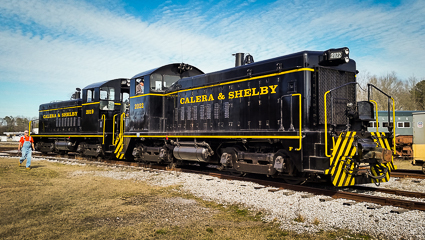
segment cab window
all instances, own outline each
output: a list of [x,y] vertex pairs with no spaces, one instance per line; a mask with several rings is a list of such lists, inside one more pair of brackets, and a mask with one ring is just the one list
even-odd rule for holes
[[156,91],[161,91],[162,89],[162,75],[160,74],[152,74],[150,78],[151,79],[150,84],[150,89]]
[[178,75],[164,75],[156,73],[155,73],[151,75],[150,80],[151,78],[150,85],[150,89],[156,91],[162,91],[167,89],[173,84],[180,79],[180,76]]
[[101,87],[100,90],[100,100],[114,100],[115,94],[114,88],[112,87]]
[[180,76],[172,75],[163,75],[163,81],[164,79],[163,84],[164,88],[168,88],[173,84],[180,79]]
[[140,78],[136,78],[136,83],[135,94],[138,95],[144,94],[144,78],[142,77]]
[[120,101],[123,102],[127,102],[129,101],[129,97],[130,97],[129,93],[125,92],[124,92],[120,94]]
[[93,89],[89,89],[88,91],[87,89],[87,97],[86,102],[93,102],[95,97],[94,95],[94,91]]
[[103,110],[114,110],[115,91],[113,87],[101,87],[100,90],[100,109]]

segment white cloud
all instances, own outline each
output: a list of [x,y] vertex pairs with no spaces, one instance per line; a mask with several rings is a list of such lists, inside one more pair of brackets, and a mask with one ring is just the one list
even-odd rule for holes
[[113,10],[120,3],[114,0],[110,8],[90,4],[81,0],[76,1],[54,0],[3,0],[0,6],[0,19],[3,23],[0,27],[0,82],[29,82],[44,86],[54,83],[65,89],[71,89],[76,86],[82,87],[92,82],[119,77],[131,77],[140,72],[172,62],[188,62],[207,72],[232,67],[234,61],[231,54],[237,52],[250,52],[257,61],[303,50],[325,50],[329,48],[348,46],[351,50],[351,55],[357,62],[359,71],[367,70],[373,74],[383,74],[394,71],[403,79],[413,75],[425,79],[425,50],[422,46],[425,41],[425,3],[421,1],[406,1],[395,7],[384,5],[372,5],[368,2],[358,3],[354,1],[329,1],[318,5],[316,1],[290,2],[282,0],[261,5],[258,1],[234,1],[206,2],[190,1],[185,5],[172,4],[171,0],[152,10],[153,20],[147,21],[143,16],[135,16],[125,13],[123,9]]

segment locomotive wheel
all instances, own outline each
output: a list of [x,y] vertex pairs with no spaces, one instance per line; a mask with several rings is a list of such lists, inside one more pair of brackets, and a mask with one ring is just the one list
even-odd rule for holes
[[304,177],[305,174],[301,174],[301,176],[299,176],[292,178],[283,178],[284,181],[289,184],[294,185],[301,185],[306,182],[306,179]]
[[273,166],[276,159],[276,158],[281,157],[284,159],[285,168],[282,172],[282,173],[287,175],[294,176],[296,175],[296,169],[292,161],[287,153],[283,150],[278,150],[280,151],[277,151],[274,157]]
[[224,148],[221,150],[222,154],[221,155],[226,153],[231,155],[231,166],[226,166],[227,170],[231,175],[236,176],[241,176],[245,173],[236,170],[235,165],[236,167],[237,161],[237,152],[236,154],[237,149],[230,147],[226,147],[228,148]]
[[228,172],[233,176],[239,177],[247,175],[245,173],[231,169],[230,168]]
[[276,152],[274,159],[275,159],[280,156],[284,158],[285,170],[281,172],[286,175],[288,175],[282,177],[285,182],[289,184],[295,185],[299,185],[305,182],[306,181],[304,173],[299,173],[293,162],[290,158],[288,154],[288,153],[283,150],[280,150]]
[[112,153],[107,153],[109,154],[105,154],[105,156],[104,156],[106,160],[113,160],[117,159],[116,156]]
[[303,185],[301,184],[305,183],[306,180],[302,179],[284,179],[285,182],[292,185]]

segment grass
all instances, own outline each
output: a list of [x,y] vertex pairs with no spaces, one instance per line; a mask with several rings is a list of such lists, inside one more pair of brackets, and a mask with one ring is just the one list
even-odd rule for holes
[[163,235],[167,233],[167,230],[163,229],[158,229],[160,230],[156,230],[156,234],[158,234]]
[[298,214],[296,218],[295,217],[294,221],[302,223],[305,222],[305,217],[303,215],[299,214]]
[[[18,167],[18,160],[0,158],[0,231],[0,239],[271,239],[328,239],[334,236],[339,237],[347,236],[350,232],[342,230],[334,232],[321,232],[313,235],[305,234],[296,234],[290,231],[282,230],[277,222],[271,222],[267,223],[262,221],[263,212],[253,212],[239,206],[226,206],[197,198],[189,194],[184,194],[178,191],[179,186],[165,187],[154,187],[141,182],[137,182],[130,180],[118,180],[86,174],[87,175],[72,176],[73,171],[102,171],[102,168],[64,165],[45,161],[34,161],[32,170],[28,171],[22,167]],[[176,197],[195,200],[193,205],[187,205],[188,210],[198,211],[200,209],[208,210],[208,213],[193,217],[189,214],[186,220],[174,225],[169,223],[175,213],[165,208],[162,200]]]

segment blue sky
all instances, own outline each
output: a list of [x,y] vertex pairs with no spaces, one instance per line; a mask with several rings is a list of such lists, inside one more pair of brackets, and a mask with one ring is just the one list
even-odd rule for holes
[[350,1],[326,0],[322,1],[296,0],[261,1],[257,0],[194,1],[190,0],[178,1],[77,0],[0,0],[0,117],[21,115],[28,117],[38,117],[38,105],[55,100],[68,100],[76,87],[82,88],[91,83],[122,77],[129,78],[140,72],[173,62],[184,62],[196,66],[206,73],[231,67],[235,64],[231,53],[243,52],[252,54],[257,61],[305,50],[322,50],[347,46],[351,49],[350,57],[356,60],[360,78],[365,73],[383,75],[394,71],[400,79],[406,79],[413,76],[420,80],[425,79],[425,1]]

